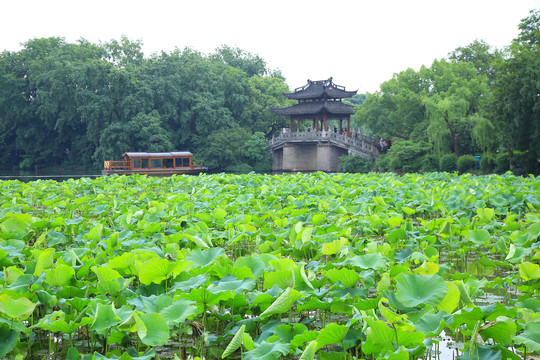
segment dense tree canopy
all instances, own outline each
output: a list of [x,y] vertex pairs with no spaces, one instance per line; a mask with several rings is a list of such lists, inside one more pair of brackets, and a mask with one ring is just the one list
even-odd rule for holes
[[[286,121],[268,110],[268,106],[287,106],[287,101],[281,93],[290,91],[279,73],[268,69],[264,60],[258,56],[239,49],[226,46],[217,49],[214,54],[206,55],[188,48],[144,57],[140,42],[123,38],[103,44],[93,44],[83,39],[73,44],[61,38],[34,39],[27,42],[20,52],[4,52],[0,54],[0,152],[4,166],[18,166],[22,168],[58,165],[64,158],[64,151],[68,149],[72,163],[88,166],[100,166],[105,159],[118,159],[124,151],[161,151],[188,150],[193,152],[202,163],[209,164],[212,170],[222,170],[231,166],[256,166],[253,155],[245,156],[245,143],[251,140],[254,133],[261,132],[269,136]],[[259,156],[258,161],[263,163],[270,161]]]
[[[29,40],[19,52],[3,51],[0,56],[0,162],[5,167],[54,166],[64,162],[67,149],[72,163],[87,166],[101,166],[103,160],[118,159],[124,151],[192,151],[198,160],[214,170],[268,170],[270,163],[265,156],[265,140],[289,121],[269,111],[269,107],[284,107],[291,104],[282,94],[289,90],[280,72],[268,68],[266,62],[257,55],[225,45],[207,55],[189,48],[145,56],[140,41],[132,41],[124,37],[107,43],[93,44],[84,39],[70,44],[60,37]],[[391,158],[377,162],[380,169],[436,169],[439,157],[459,161],[460,155],[483,155],[482,163],[488,171],[496,165],[501,171],[520,162],[533,165],[525,170],[539,172],[540,144],[540,11],[532,11],[519,25],[520,35],[505,49],[494,49],[481,39],[456,49],[447,56],[417,70],[405,69],[381,84],[380,90],[372,94],[359,94],[347,101],[356,106],[354,124],[373,136],[392,139],[395,147],[385,155]],[[411,151],[415,153],[413,168],[398,163]]]
[[[540,11],[531,11],[530,16],[523,20],[519,26],[520,34],[507,49],[492,49],[485,41],[478,40],[467,46],[458,48],[449,54],[448,59],[435,60],[430,67],[423,66],[417,71],[409,69],[396,74],[389,80],[381,84],[380,91],[367,95],[365,101],[356,108],[355,117],[357,125],[374,135],[393,139],[395,143],[401,141],[425,141],[432,147],[426,155],[426,164],[432,155],[451,153],[457,158],[465,154],[484,155],[490,159],[490,152],[495,151],[501,155],[508,153],[503,160],[512,163],[513,153],[517,150],[531,165],[526,170],[538,172],[537,160],[540,156]],[[397,152],[390,151],[388,156],[397,158]]]

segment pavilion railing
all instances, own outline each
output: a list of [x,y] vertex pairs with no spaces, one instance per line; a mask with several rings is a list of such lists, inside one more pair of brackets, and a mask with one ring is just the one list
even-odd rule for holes
[[267,146],[272,147],[280,145],[286,142],[320,141],[332,141],[338,144],[346,146],[352,150],[373,154],[376,156],[379,154],[377,143],[375,139],[364,134],[360,133],[354,133],[350,135],[346,134],[344,135],[330,131],[306,131],[296,132],[291,132],[281,133],[277,136],[273,136],[271,139],[267,140]]

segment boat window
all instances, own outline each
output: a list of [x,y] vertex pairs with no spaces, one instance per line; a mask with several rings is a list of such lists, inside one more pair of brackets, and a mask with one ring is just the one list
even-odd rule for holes
[[141,168],[141,159],[134,159],[133,162],[133,167],[136,168]]
[[190,166],[190,162],[189,160],[191,159],[187,158],[182,158],[182,166],[184,167],[188,167]]
[[163,159],[163,163],[165,168],[173,168],[174,166],[174,159],[170,158],[166,158],[168,159]]
[[148,160],[147,158],[143,158],[142,161],[142,168],[146,168],[150,167],[148,165]]
[[151,168],[161,168],[162,166],[162,159],[151,159]]

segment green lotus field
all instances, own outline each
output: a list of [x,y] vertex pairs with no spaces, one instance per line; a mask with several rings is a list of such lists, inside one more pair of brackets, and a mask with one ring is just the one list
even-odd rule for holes
[[452,338],[451,354],[460,359],[523,359],[540,355],[540,179],[535,177],[461,175],[444,173],[414,174],[339,174],[251,175],[226,174],[156,178],[116,176],[64,181],[0,182],[0,358],[5,359],[265,359],[435,359],[443,338]]

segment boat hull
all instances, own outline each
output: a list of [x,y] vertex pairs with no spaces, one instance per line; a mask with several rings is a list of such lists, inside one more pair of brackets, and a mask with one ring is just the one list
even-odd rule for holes
[[108,175],[118,174],[119,175],[128,175],[137,174],[150,176],[161,177],[168,177],[174,175],[197,175],[206,172],[208,168],[187,168],[183,169],[151,169],[143,170],[139,169],[135,170],[102,170],[102,174],[107,176]]

